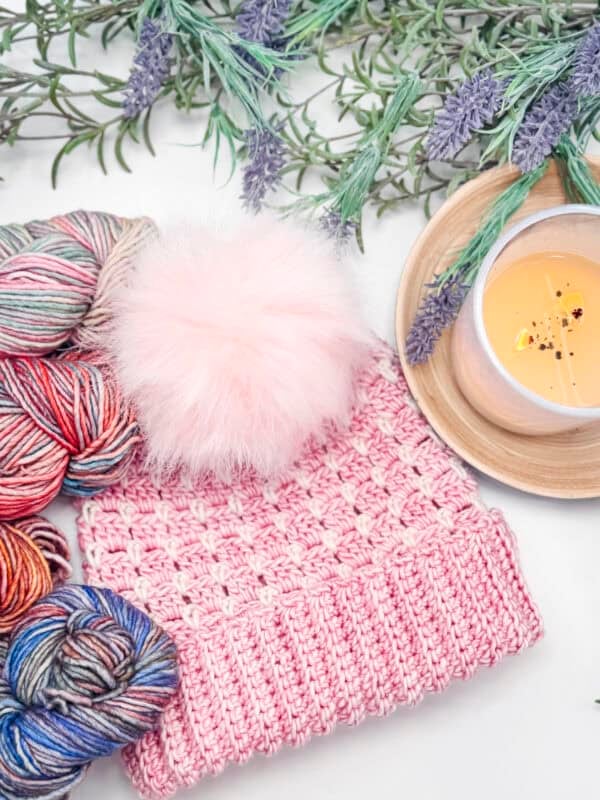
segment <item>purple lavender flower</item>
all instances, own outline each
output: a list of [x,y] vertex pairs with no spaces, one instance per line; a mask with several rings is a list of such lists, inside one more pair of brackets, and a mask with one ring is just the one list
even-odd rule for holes
[[279,128],[273,129],[255,127],[245,131],[244,135],[247,149],[249,162],[245,167],[243,173],[243,188],[242,199],[246,208],[257,213],[261,210],[263,201],[266,194],[277,187],[281,180],[280,172],[285,163],[284,152],[284,143],[278,135]]
[[443,107],[437,114],[426,144],[427,155],[431,159],[442,160],[454,157],[470,140],[474,131],[483,127],[491,122],[502,106],[503,94],[507,82],[496,79],[488,67],[461,84],[454,93],[447,98]]
[[562,82],[551,86],[527,111],[518,129],[512,149],[511,160],[524,173],[531,171],[541,164],[557,144],[562,134],[568,130],[578,111],[577,97],[567,82]]
[[436,282],[430,285],[431,290],[423,300],[405,341],[405,350],[409,364],[414,365],[426,362],[433,352],[436,344],[444,330],[454,322],[461,308],[470,286],[464,281],[468,265],[442,284]]
[[319,227],[326,235],[335,240],[338,245],[346,244],[356,231],[356,224],[350,220],[343,220],[340,213],[331,208],[327,208],[319,219]]
[[170,73],[171,62],[169,57],[172,45],[172,36],[164,31],[163,22],[153,20],[147,17],[142,23],[137,48],[129,78],[124,92],[123,107],[124,116],[129,119],[134,117],[146,108],[150,107],[158,95],[164,82]]
[[600,24],[596,23],[589,30],[579,44],[575,53],[573,68],[570,79],[571,86],[578,96],[588,96],[600,93]]
[[238,33],[244,40],[260,43],[264,45],[271,46],[283,35],[286,21],[289,15],[292,0],[244,0],[236,19]]
[[[237,31],[240,37],[245,40],[258,43],[273,50],[284,51],[288,41],[285,35],[285,23],[289,15],[291,7],[291,0],[244,0],[241,5],[241,9],[236,18]],[[241,48],[237,48],[244,60],[259,74],[265,74],[264,67],[254,58]],[[277,68],[274,76],[277,80],[281,75],[282,70]],[[296,60],[297,56],[290,56],[291,60]]]

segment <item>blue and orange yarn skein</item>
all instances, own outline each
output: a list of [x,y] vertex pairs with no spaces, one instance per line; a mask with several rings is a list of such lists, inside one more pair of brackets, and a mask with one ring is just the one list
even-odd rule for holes
[[63,798],[82,778],[90,762],[132,742],[153,727],[178,686],[176,650],[172,640],[142,612],[111,590],[62,584],[70,575],[68,547],[63,535],[49,522],[36,515],[60,492],[87,497],[121,479],[133,457],[139,438],[137,425],[114,382],[96,355],[110,317],[110,295],[123,281],[133,256],[156,232],[149,219],[128,220],[107,214],[80,211],[43,221],[0,227],[0,797],[7,800]]
[[176,652],[172,640],[142,612],[118,595],[107,589],[66,584],[33,606],[13,632],[8,647],[0,684],[0,796],[4,798],[60,798],[79,783],[92,760],[110,754],[154,728],[160,714],[174,693],[177,685]]

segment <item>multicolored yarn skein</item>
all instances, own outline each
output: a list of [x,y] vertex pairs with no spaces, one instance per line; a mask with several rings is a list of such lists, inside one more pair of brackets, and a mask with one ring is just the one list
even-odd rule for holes
[[171,639],[142,612],[108,589],[70,585],[59,589],[32,607],[13,633],[8,645],[0,643],[0,796],[5,800],[46,799],[62,798],[81,780],[90,762],[98,757],[107,756],[155,727],[158,717],[176,691],[178,680],[175,647]]
[[71,574],[69,562],[69,550],[65,537],[52,523],[38,516],[30,516],[14,523],[0,522],[0,637],[9,633],[17,622],[34,603],[49,593],[53,587],[67,580]]
[[70,495],[89,496],[121,479],[129,464],[139,438],[137,425],[131,411],[124,403],[116,383],[106,379],[98,367],[83,361],[13,358],[0,359],[0,519],[13,519],[42,510],[61,490]]
[[[156,232],[150,220],[128,220],[102,213],[75,212],[46,221],[0,227],[0,520],[20,517],[42,509],[60,491],[86,497],[121,479],[132,458],[140,435],[133,414],[100,357],[115,290],[122,286],[134,255]],[[175,647],[171,639],[142,612],[109,590],[70,585],[48,592],[70,575],[67,542],[51,524],[38,517],[26,517],[15,523],[0,522],[0,799],[59,799],[81,780],[90,762],[136,740],[153,727],[178,684]]]
[[[12,519],[35,513],[45,507],[59,491],[81,496],[91,495],[121,478],[131,459],[138,439],[137,426],[115,382],[91,362],[106,336],[113,294],[124,282],[137,251],[156,235],[155,225],[147,218],[129,220],[105,213],[78,211],[47,220],[0,226],[0,519]],[[52,362],[39,357],[53,356]],[[62,360],[66,348],[68,361]]]
[[157,234],[154,223],[147,218],[127,219],[101,212],[89,212],[80,210],[43,221],[0,226],[0,356],[38,356],[51,354],[62,346],[75,344],[81,349],[94,350],[101,341],[110,313],[111,300],[115,290],[123,284],[133,259],[141,248]]

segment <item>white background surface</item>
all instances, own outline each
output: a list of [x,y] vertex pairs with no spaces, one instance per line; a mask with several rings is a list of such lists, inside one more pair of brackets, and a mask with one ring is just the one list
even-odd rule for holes
[[[599,790],[600,707],[592,702],[600,693],[600,500],[580,502],[556,501],[527,496],[482,477],[481,490],[486,503],[502,509],[517,535],[524,572],[545,621],[546,636],[536,647],[434,697],[429,697],[417,710],[401,710],[384,720],[370,720],[357,729],[340,729],[331,736],[315,740],[302,750],[286,750],[268,760],[258,756],[243,768],[233,767],[180,796],[208,800],[302,800],[357,800],[364,797],[405,798],[412,800],[473,800],[596,798]],[[224,186],[221,177],[212,178],[212,153],[181,145],[199,143],[203,134],[202,119],[177,117],[170,109],[155,117],[156,160],[140,147],[128,152],[134,174],[128,175],[113,167],[108,177],[103,176],[89,152],[83,150],[64,161],[57,192],[50,188],[49,163],[56,143],[20,145],[16,150],[0,149],[2,223],[44,217],[81,207],[131,215],[151,215],[161,226],[186,219],[196,225],[216,207],[233,219],[238,213],[239,177]],[[409,206],[379,222],[369,218],[366,227],[367,254],[352,265],[373,329],[393,343],[393,317],[396,288],[407,252],[425,222],[420,208]],[[132,800],[135,796],[116,758],[94,765],[84,783],[73,795],[74,800]],[[75,539],[74,515],[67,500],[58,500],[49,513],[70,534],[77,573],[79,560]],[[126,74],[131,52],[126,46],[109,60],[112,72]],[[308,71],[303,81],[308,93],[315,78]]]

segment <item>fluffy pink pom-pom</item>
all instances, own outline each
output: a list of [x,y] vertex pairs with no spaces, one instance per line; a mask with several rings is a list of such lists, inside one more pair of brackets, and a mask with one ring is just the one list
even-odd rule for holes
[[166,468],[185,466],[194,473],[211,470],[224,477],[241,466],[252,466],[262,475],[273,475],[296,458],[308,437],[321,433],[325,422],[344,423],[351,405],[354,374],[366,354],[372,337],[363,323],[346,274],[331,250],[331,245],[320,236],[290,223],[252,219],[231,233],[210,229],[180,232],[155,242],[141,255],[129,285],[118,302],[114,342],[117,367],[122,387],[133,403],[146,438],[150,460]]

